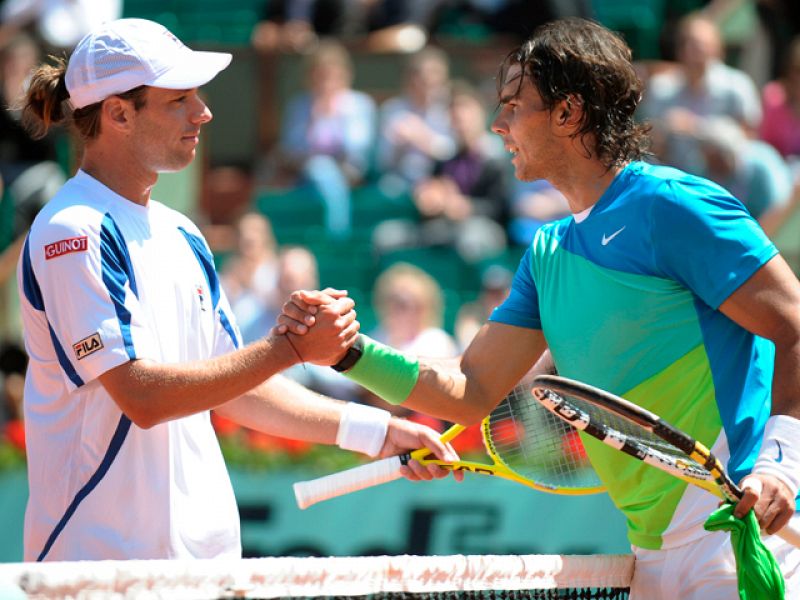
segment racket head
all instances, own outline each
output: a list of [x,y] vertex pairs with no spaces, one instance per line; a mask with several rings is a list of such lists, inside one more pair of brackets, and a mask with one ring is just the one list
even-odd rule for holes
[[655,414],[620,397],[595,387],[559,376],[543,375],[535,378],[532,384],[532,394],[541,406],[571,426],[630,456],[728,500],[735,501],[741,497],[741,491],[727,474],[723,465],[706,447],[687,434],[666,422]]
[[487,452],[495,464],[514,474],[536,489],[552,493],[567,495],[584,495],[604,492],[605,488],[589,462],[583,444],[574,429],[536,403],[531,394],[530,381],[523,381],[510,392],[481,423],[483,441]]

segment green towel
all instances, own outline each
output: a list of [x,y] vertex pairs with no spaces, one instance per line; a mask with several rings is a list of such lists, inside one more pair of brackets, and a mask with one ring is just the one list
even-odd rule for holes
[[725,530],[730,532],[736,564],[740,600],[784,600],[785,588],[783,576],[775,558],[762,542],[758,523],[752,509],[742,520],[733,515],[734,504],[726,503],[709,516],[703,527],[709,531]]

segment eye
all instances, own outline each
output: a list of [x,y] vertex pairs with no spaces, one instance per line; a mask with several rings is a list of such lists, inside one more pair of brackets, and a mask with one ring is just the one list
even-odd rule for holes
[[188,99],[188,95],[184,95],[186,94],[179,96],[174,99],[174,102],[179,103],[183,103]]

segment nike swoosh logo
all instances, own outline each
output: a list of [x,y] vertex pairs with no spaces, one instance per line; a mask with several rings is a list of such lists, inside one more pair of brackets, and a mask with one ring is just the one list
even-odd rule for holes
[[604,233],[601,242],[602,245],[605,246],[609,243],[617,236],[627,227],[623,225],[623,227],[613,233],[609,236],[607,237]]
[[778,455],[776,459],[775,458],[775,462],[780,463],[782,462],[783,455],[782,450],[782,448],[779,441],[776,440],[776,444],[778,448]]

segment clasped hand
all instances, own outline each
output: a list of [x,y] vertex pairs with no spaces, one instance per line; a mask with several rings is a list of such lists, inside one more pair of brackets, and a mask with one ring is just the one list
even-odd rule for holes
[[298,290],[292,293],[284,305],[271,334],[276,335],[286,335],[304,362],[327,366],[336,364],[356,340],[361,324],[356,320],[355,304],[345,291],[327,288],[321,291]]
[[[324,365],[334,364],[342,358],[349,347],[355,342],[360,326],[356,319],[355,304],[345,291],[327,288],[321,291],[300,290],[293,292],[283,306],[272,335],[288,335],[299,351],[308,362]],[[396,455],[423,447],[428,448],[437,459],[450,462],[457,461],[459,457],[450,444],[441,442],[436,431],[424,425],[394,417],[390,420],[385,443],[379,455],[383,457]],[[446,477],[451,471],[434,464],[425,465],[413,460],[401,468],[402,476],[413,481],[436,479]],[[304,352],[311,356],[311,347],[318,343],[328,343],[333,353],[325,358],[310,360]],[[454,471],[454,478],[459,481],[463,480],[463,471]],[[320,356],[325,353],[320,349],[316,348]],[[313,341],[322,338],[326,341]]]

